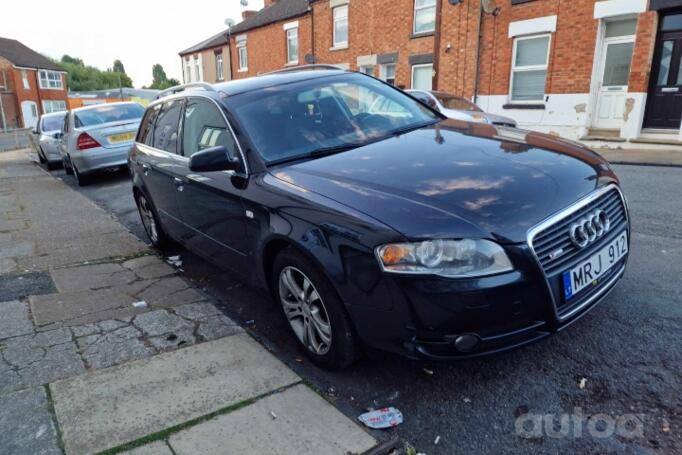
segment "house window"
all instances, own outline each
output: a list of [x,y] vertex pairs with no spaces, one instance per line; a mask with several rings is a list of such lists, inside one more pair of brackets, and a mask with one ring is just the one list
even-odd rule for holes
[[22,69],[21,73],[23,88],[27,90],[30,89],[30,85],[27,71],[23,70]]
[[537,36],[521,37],[514,39],[511,80],[511,101],[525,103],[541,103],[544,99],[550,43],[550,34]]
[[298,47],[298,28],[291,28],[286,30],[287,50],[287,63],[292,64],[297,64],[299,60]]
[[421,90],[432,90],[433,64],[423,64],[421,65],[412,65],[412,89]]
[[396,75],[396,64],[384,64],[380,66],[380,79],[392,85],[395,85]]
[[436,0],[414,0],[414,20],[413,33],[416,34],[429,33],[435,31],[436,11]]
[[363,65],[362,67],[361,65],[359,71],[362,73],[372,76],[374,75],[374,66],[372,65]]
[[248,70],[248,61],[247,40],[246,35],[241,35],[236,38],[236,42],[238,59],[238,71],[243,72]]
[[224,80],[224,72],[223,59],[222,50],[220,53],[216,53],[215,55],[216,75],[216,80],[220,81]]
[[42,103],[44,113],[47,114],[55,112],[59,112],[66,111],[66,102],[62,100],[44,100]]
[[348,5],[344,5],[333,8],[333,47],[343,47],[348,45]]
[[61,73],[54,71],[40,70],[40,89],[56,89],[61,90],[64,88]]
[[189,57],[185,57],[185,82],[188,83],[192,81],[191,66]]
[[199,59],[198,55],[195,55],[193,59],[194,59],[194,80],[196,81],[200,81],[201,79],[199,60]]

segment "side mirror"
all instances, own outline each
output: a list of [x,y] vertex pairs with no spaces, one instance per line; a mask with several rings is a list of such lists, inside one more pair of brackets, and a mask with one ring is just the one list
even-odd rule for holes
[[190,157],[189,166],[190,171],[195,172],[229,171],[237,171],[240,166],[240,161],[235,158],[230,158],[227,149],[223,146],[218,146],[216,147],[208,148],[196,153]]
[[38,128],[32,130],[32,134],[37,135],[39,134],[39,131],[36,129]]
[[57,133],[53,133],[52,137],[55,139],[61,139],[63,137],[63,133],[61,132],[55,132]]

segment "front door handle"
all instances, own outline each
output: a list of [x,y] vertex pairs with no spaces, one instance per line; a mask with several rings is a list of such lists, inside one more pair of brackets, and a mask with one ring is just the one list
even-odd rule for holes
[[184,182],[180,179],[176,177],[175,179],[174,177],[174,184],[177,190],[177,191],[182,192],[184,189]]

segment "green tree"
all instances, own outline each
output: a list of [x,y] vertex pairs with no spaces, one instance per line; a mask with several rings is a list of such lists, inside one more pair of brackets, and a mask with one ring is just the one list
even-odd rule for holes
[[126,73],[125,70],[123,63],[118,59],[115,59],[113,63],[113,71],[116,72],[124,74]]
[[162,90],[175,86],[180,84],[178,80],[172,78],[168,80],[166,73],[161,64],[154,64],[152,68],[152,73],[153,79],[152,83],[149,88],[153,89]]
[[58,63],[62,69],[67,73],[67,80],[70,91],[88,91],[109,89],[113,89],[121,87],[133,87],[133,83],[130,77],[123,73],[112,71],[103,71],[92,66],[86,65],[81,59],[65,55]]

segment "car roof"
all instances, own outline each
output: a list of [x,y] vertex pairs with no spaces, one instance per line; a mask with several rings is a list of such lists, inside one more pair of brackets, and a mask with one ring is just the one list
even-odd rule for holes
[[244,79],[239,79],[213,85],[215,89],[228,95],[232,95],[259,90],[280,85],[329,76],[342,74],[349,71],[341,69],[327,69],[321,70],[318,69],[314,70],[304,70],[276,72]]
[[42,115],[41,118],[56,117],[62,117],[66,115],[67,113],[67,111],[58,111],[60,112],[47,113]]

